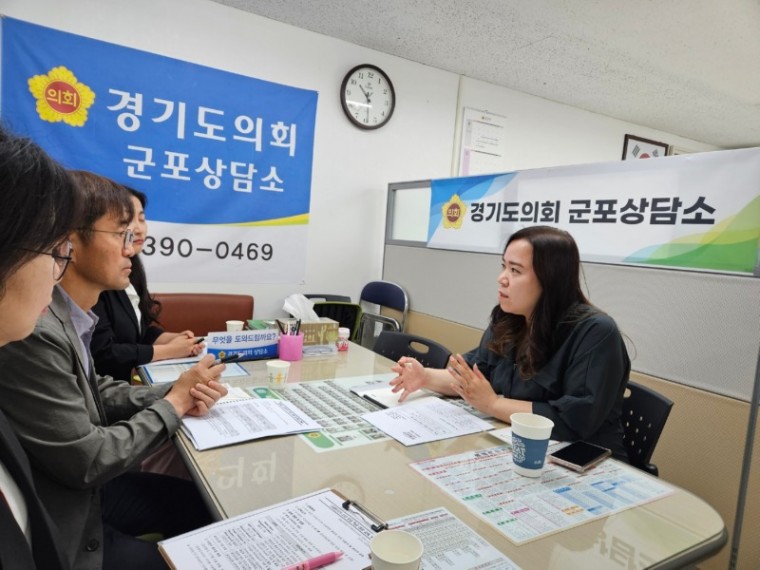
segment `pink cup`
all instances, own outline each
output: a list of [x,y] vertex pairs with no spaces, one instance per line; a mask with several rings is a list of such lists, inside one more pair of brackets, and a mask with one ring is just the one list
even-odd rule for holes
[[302,332],[296,335],[280,335],[279,346],[279,359],[287,361],[297,361],[302,359],[303,353],[303,344],[304,336]]

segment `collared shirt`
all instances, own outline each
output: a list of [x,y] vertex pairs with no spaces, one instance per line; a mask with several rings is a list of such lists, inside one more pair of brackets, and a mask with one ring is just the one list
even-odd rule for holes
[[4,465],[0,461],[0,494],[1,492],[0,501],[6,501],[12,514],[26,537],[31,546],[31,522],[28,516],[27,506],[22,493],[18,486]]
[[71,319],[80,342],[84,361],[84,366],[85,370],[89,370],[92,359],[90,352],[90,344],[95,327],[98,321],[98,316],[90,310],[85,311],[75,303],[60,284],[56,285],[63,296],[70,311]]
[[132,305],[136,315],[138,326],[138,330],[141,331],[141,311],[139,307],[139,303],[140,299],[138,294],[134,286],[130,283],[128,287],[125,290],[125,292]]

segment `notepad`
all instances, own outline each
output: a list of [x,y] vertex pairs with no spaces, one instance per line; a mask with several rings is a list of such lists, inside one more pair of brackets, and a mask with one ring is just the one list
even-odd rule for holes
[[199,451],[267,437],[317,431],[322,430],[320,425],[290,402],[284,400],[251,398],[217,403],[206,416],[200,417],[185,416],[182,420],[182,429]]
[[[150,384],[157,384],[173,382],[177,380],[181,374],[192,367],[198,361],[195,359],[187,359],[183,362],[167,363],[160,361],[150,364],[141,366]],[[221,375],[222,378],[240,377],[250,375],[248,371],[238,363],[228,363]]]
[[440,395],[427,389],[418,390],[408,395],[404,402],[398,402],[403,390],[393,394],[391,385],[374,383],[372,384],[355,386],[351,388],[351,392],[383,408],[390,408],[418,400],[425,397],[436,396],[440,397]]

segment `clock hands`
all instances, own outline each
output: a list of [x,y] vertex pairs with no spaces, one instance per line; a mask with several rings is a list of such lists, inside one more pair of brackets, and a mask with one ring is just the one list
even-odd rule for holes
[[371,103],[370,95],[360,84],[359,86],[367,101],[367,103]]
[[370,93],[367,92],[361,84],[359,86],[366,99],[367,103],[366,108],[366,117],[365,124],[369,124],[370,116],[370,110],[372,106],[371,103]]

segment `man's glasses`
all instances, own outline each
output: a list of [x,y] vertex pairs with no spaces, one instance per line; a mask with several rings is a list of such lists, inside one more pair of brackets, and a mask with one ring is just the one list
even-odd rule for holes
[[123,248],[125,249],[132,245],[135,239],[135,235],[132,229],[128,229],[121,231],[114,231],[102,230],[91,228],[90,227],[89,231],[112,234],[121,236],[123,240]]
[[49,255],[54,258],[53,275],[55,281],[59,281],[63,276],[72,258],[71,254],[73,250],[73,244],[68,239],[53,248],[51,252],[45,251],[41,251],[28,248],[19,248],[34,253],[45,255]]

